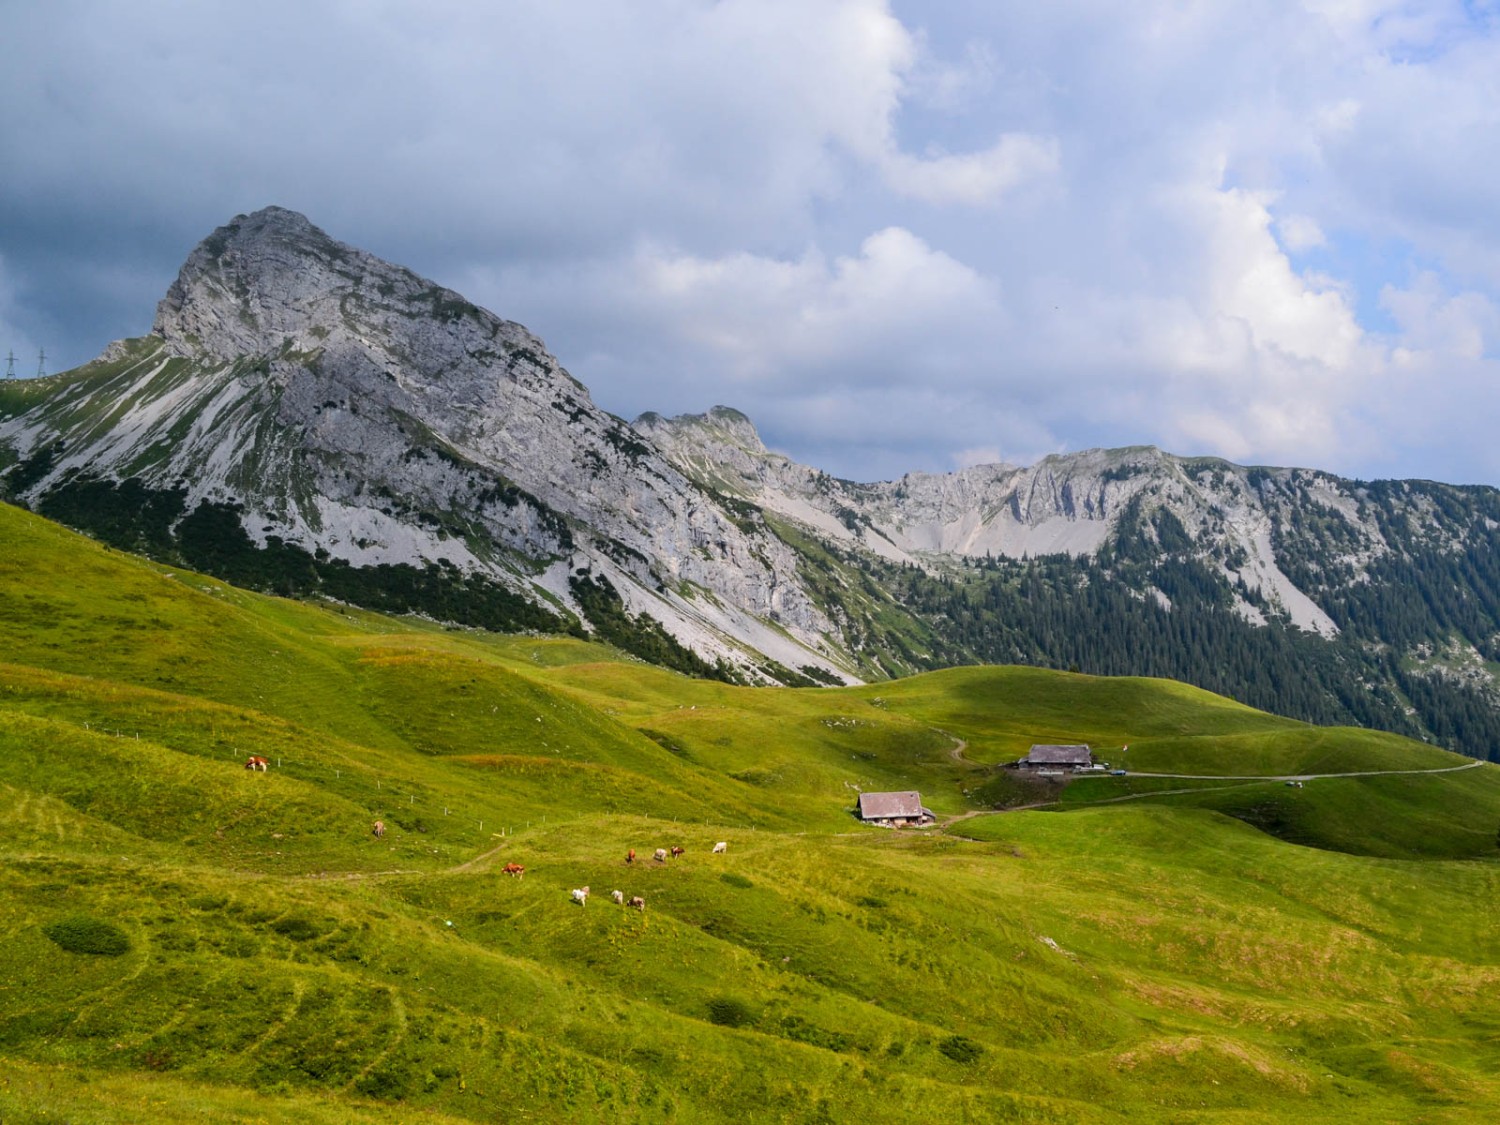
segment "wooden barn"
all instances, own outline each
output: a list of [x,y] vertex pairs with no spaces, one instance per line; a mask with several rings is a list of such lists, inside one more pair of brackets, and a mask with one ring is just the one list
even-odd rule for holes
[[922,806],[920,794],[916,791],[860,793],[858,815],[863,822],[889,827],[899,827],[929,824],[935,820],[934,814]]
[[1093,762],[1090,747],[1086,745],[1048,745],[1038,744],[1031,747],[1028,755],[1015,763],[1016,767],[1022,769],[1062,769],[1083,770],[1092,768]]

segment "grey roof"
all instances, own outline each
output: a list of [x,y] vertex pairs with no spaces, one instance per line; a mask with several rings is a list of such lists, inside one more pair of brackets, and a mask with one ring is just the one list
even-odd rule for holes
[[1033,745],[1025,760],[1031,764],[1083,765],[1092,764],[1091,751],[1087,745]]
[[885,792],[861,793],[859,797],[860,818],[867,820],[903,818],[920,819],[926,812],[921,803],[920,794],[915,791],[903,791],[899,792]]

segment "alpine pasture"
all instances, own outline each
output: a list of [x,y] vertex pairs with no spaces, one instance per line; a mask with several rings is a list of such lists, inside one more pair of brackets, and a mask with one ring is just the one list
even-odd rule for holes
[[[0,510],[0,1121],[957,1121],[1490,1122],[1500,1111],[1499,783],[1493,768],[1309,780],[1303,789],[1240,777],[1449,768],[1463,759],[1389,735],[1308,727],[1162,680],[1106,680],[1021,668],[965,668],[853,689],[755,689],[687,679],[578,640],[454,631],[429,622],[267,598],[117,553],[10,506]],[[1036,742],[1089,742],[1106,759],[1127,744],[1130,770],[1200,778],[1090,777],[1059,791],[997,769]],[[941,825],[924,831],[865,828],[851,814],[858,791],[917,788]]]

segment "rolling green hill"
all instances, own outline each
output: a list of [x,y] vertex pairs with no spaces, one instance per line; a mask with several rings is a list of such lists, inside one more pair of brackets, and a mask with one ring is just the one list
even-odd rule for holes
[[[854,689],[755,689],[684,678],[572,638],[498,636],[259,596],[110,550],[11,507],[0,512],[0,1121],[340,1121],[1490,1121],[1500,1109],[1500,937],[1493,906],[1500,881],[1500,781],[1490,765],[1450,773],[1354,775],[1365,771],[1446,769],[1464,759],[1392,736],[1292,723],[1166,680],[1106,679],[1014,668],[961,669]],[[1134,770],[1203,778],[1088,778],[1056,793],[996,768],[1035,741],[1087,741]],[[911,787],[948,825],[919,833],[862,828],[850,815],[857,790]],[[1237,777],[1329,773],[1299,789]],[[641,912],[608,901],[612,888],[646,899]],[[1056,803],[1034,812],[990,812],[1032,798]],[[674,843],[687,853],[660,865],[649,854]],[[273,762],[265,775],[242,768],[249,753]]]

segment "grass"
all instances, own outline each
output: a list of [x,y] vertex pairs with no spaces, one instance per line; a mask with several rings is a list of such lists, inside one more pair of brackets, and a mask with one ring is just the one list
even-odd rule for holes
[[[1500,784],[1492,767],[1424,777],[1334,777],[1299,788],[1222,780],[1234,774],[1440,767],[1453,756],[1384,735],[1307,727],[1161,680],[1106,680],[1026,669],[963,669],[854,689],[753,689],[686,679],[571,639],[494,636],[261,597],[106,550],[14,509],[0,509],[0,1121],[899,1121],[1488,1122],[1500,1107],[1500,1018],[1492,1014],[1500,951],[1491,905],[1500,889]],[[1060,811],[985,814],[1030,792],[999,764],[1040,740],[1130,746],[1130,768],[1214,775],[1208,780],[1090,778],[1062,790]],[[851,818],[856,789],[916,787],[939,814],[978,813],[941,832],[867,830]],[[611,889],[645,898],[643,912],[613,905]],[[266,775],[242,768],[251,752],[273,761]],[[675,843],[686,854],[657,864],[650,852]]]

